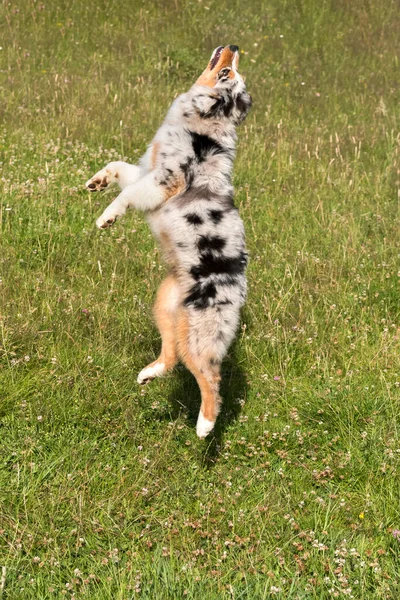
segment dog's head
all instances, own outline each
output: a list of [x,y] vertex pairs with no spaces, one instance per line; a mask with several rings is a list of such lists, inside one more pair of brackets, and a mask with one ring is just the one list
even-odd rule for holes
[[243,81],[238,72],[239,56],[239,47],[232,45],[224,47],[222,46],[217,47],[213,52],[206,68],[197,81],[197,84],[217,89],[233,87],[233,85]]
[[251,105],[251,98],[247,92],[244,81],[238,71],[239,57],[239,48],[233,45],[217,47],[213,52],[206,68],[196,82],[195,88],[200,87],[193,99],[193,103],[200,115],[205,118],[229,118],[236,126],[246,117]]

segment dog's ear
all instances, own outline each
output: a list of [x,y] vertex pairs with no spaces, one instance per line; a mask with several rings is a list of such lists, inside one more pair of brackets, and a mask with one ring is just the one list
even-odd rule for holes
[[194,108],[198,114],[202,117],[206,117],[212,114],[218,104],[221,100],[220,96],[214,91],[212,93],[208,93],[206,92],[200,92],[193,97],[192,102]]

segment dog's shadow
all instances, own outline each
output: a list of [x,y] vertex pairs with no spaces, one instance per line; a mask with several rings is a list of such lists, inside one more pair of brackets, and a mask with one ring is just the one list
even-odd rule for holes
[[[201,444],[205,444],[201,453],[201,462],[205,468],[212,468],[216,462],[222,449],[225,432],[228,426],[237,420],[243,403],[247,397],[248,386],[244,371],[238,359],[238,351],[235,343],[222,365],[221,373],[222,377],[220,391],[222,399],[221,409],[214,430]],[[172,418],[176,420],[184,411],[191,426],[195,427],[201,403],[200,391],[196,381],[190,372],[181,367],[177,374],[177,382],[169,399],[171,404]]]

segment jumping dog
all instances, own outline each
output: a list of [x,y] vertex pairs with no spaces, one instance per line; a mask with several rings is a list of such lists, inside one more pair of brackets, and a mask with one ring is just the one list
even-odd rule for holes
[[110,163],[86,182],[86,187],[92,192],[104,189],[112,183],[117,183],[122,191],[97,220],[96,224],[101,229],[109,227],[131,207],[143,211],[162,252],[170,273],[159,288],[154,308],[155,320],[162,338],[162,347],[160,357],[140,371],[137,381],[142,384],[171,370],[180,359],[196,378],[201,392],[201,405],[196,430],[199,437],[204,438],[212,431],[219,411],[221,400],[219,393],[221,363],[235,335],[238,326],[240,309],[246,298],[246,283],[245,272],[247,261],[243,223],[233,202],[232,171],[235,154],[236,128],[246,117],[251,106],[251,98],[238,71],[239,50],[236,45],[215,48],[205,70],[188,92],[177,97],[170,108],[164,121],[138,165],[116,162]]

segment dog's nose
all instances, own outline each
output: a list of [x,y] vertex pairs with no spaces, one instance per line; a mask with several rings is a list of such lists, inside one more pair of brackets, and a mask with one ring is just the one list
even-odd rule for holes
[[239,51],[239,47],[235,45],[229,45],[229,49],[233,52],[237,52]]

